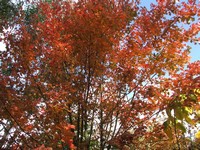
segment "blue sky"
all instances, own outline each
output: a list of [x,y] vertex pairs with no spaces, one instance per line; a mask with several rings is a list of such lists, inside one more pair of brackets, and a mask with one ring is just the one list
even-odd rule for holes
[[[187,43],[190,47],[191,45],[191,53],[190,54],[191,58],[191,62],[195,62],[194,61],[200,60],[200,43],[195,45],[192,43]],[[150,8],[150,4],[152,3],[156,3],[156,0],[141,0],[141,5],[144,6],[149,9]],[[178,0],[181,1],[187,1],[185,0]],[[200,38],[200,33],[198,34],[199,36]]]

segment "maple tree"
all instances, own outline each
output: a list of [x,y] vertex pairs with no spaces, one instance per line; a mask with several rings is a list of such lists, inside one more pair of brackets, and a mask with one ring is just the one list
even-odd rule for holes
[[[199,42],[198,34],[200,30],[199,18],[200,14],[200,4],[192,0],[177,3],[171,0],[158,0],[156,4],[151,4],[150,10],[140,6],[140,1],[118,0],[80,0],[76,2],[57,0],[51,2],[39,1],[33,4],[33,8],[28,11],[20,10],[14,19],[14,23],[8,23],[7,28],[3,33],[2,41],[6,44],[6,50],[0,52],[1,63],[0,68],[0,106],[1,148],[26,149],[79,149],[110,149],[114,148],[125,149],[163,148],[163,145],[170,145],[167,149],[174,148],[178,149],[185,148],[189,145],[184,135],[187,130],[187,125],[193,126],[199,122],[200,82],[200,60],[189,64],[189,55],[190,47],[185,43],[189,42]],[[187,29],[184,25],[188,25]]]

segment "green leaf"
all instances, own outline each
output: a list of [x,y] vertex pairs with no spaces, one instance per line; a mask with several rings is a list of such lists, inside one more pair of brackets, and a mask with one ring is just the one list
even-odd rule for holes
[[187,99],[187,98],[186,94],[180,94],[180,96],[178,96],[182,99],[180,100],[184,100],[183,101]]
[[168,127],[168,121],[166,121],[163,123],[164,129]]
[[173,137],[172,130],[170,126],[170,120],[168,120],[163,123],[164,129],[164,131],[169,138],[170,139],[174,138]]
[[167,108],[166,111],[166,112],[169,118],[170,116],[171,118],[171,109]]
[[176,127],[182,131],[184,134],[186,131],[186,127],[185,129],[184,125],[179,122],[176,124]]
[[193,102],[197,102],[197,96],[194,94],[190,94],[189,96],[190,100],[195,101]]
[[183,117],[182,108],[179,107],[173,111],[175,111],[175,117],[180,120],[183,120]]

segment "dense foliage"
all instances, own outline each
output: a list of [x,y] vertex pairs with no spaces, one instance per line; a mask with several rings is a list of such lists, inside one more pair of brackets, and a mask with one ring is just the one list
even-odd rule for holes
[[[152,4],[150,9],[141,6],[139,1],[119,0],[81,0],[77,2],[60,0],[43,1],[27,4],[16,12],[12,22],[5,21],[1,26],[3,35],[1,39],[6,45],[6,50],[0,52],[0,133],[0,149],[49,149],[108,149],[175,149],[186,149],[198,146],[200,136],[197,132],[195,142],[184,133],[190,134],[199,121],[200,113],[200,60],[189,64],[189,57],[190,47],[186,44],[190,41],[195,43],[199,42],[198,34],[200,30],[199,18],[200,14],[200,4],[194,0],[182,1],[178,2],[174,0],[157,0],[157,4]],[[29,8],[25,12],[24,8]]]

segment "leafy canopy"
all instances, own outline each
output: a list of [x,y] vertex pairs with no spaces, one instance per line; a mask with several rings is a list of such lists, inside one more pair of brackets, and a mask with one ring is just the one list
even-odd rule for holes
[[[192,0],[176,2],[172,0],[157,0],[157,4],[151,4],[150,10],[140,6],[139,1],[119,0],[79,0],[78,2],[57,0],[47,2],[41,1],[29,4],[28,10],[20,9],[12,23],[6,22],[9,30],[3,31],[3,40],[6,45],[6,50],[0,52],[0,126],[1,130],[0,137],[0,147],[6,149],[45,149],[94,149],[137,149],[152,148],[183,149],[190,145],[184,133],[189,132],[188,125],[194,126],[199,122],[200,82],[200,60],[189,64],[189,55],[190,47],[186,44],[188,41],[199,42],[198,34],[200,30],[199,20],[200,12],[199,3]],[[199,132],[195,135],[199,139]],[[186,23],[189,27],[185,28]]]

